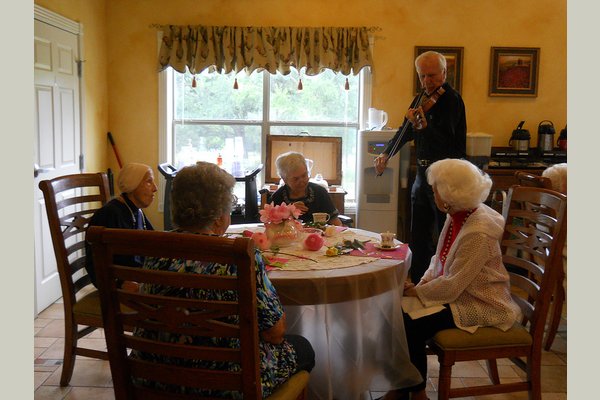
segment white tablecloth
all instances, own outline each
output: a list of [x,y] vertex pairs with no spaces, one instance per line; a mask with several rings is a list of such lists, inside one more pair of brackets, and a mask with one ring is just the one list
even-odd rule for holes
[[[310,341],[316,353],[316,365],[311,374],[309,385],[309,399],[370,400],[368,391],[384,391],[416,385],[421,381],[421,376],[409,360],[401,309],[402,289],[410,264],[412,255],[409,250],[404,261],[374,259],[356,266],[327,270],[310,268],[303,271],[271,271],[269,275],[284,302],[287,315],[288,332],[302,335]],[[369,237],[376,239],[378,235],[353,228],[351,232],[359,237]],[[239,232],[248,226],[232,225],[228,232]],[[316,304],[307,304],[307,297],[314,298]],[[303,255],[314,257],[314,252],[307,252]],[[287,283],[302,283],[299,288]],[[342,256],[349,258],[362,259],[362,257]],[[308,264],[313,262],[304,260]]]

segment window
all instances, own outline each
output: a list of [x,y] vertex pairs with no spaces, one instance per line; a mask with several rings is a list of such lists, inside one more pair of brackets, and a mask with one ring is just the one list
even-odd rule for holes
[[[316,76],[305,76],[303,68],[299,73],[294,68],[289,75],[272,75],[265,71],[256,71],[249,75],[243,73],[223,75],[206,71],[195,76],[195,86],[191,73],[181,74],[169,68],[163,72],[165,111],[163,153],[160,158],[171,163],[177,168],[199,161],[216,162],[221,158],[223,167],[235,176],[243,176],[245,172],[252,171],[265,159],[264,153],[267,134],[292,135],[305,134],[317,136],[342,136],[342,185],[347,192],[346,201],[349,211],[354,208],[355,199],[356,141],[363,108],[361,98],[363,92],[361,75],[368,74],[367,68],[358,76],[345,76],[329,70]],[[244,189],[240,186],[234,190],[239,199],[244,197]],[[264,174],[259,174],[258,187],[262,186]],[[348,77],[349,90],[344,89]],[[302,90],[298,90],[300,78],[302,82]]]

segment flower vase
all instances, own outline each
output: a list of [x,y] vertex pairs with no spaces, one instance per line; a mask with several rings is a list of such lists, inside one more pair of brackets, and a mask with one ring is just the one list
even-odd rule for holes
[[265,233],[270,240],[272,245],[281,247],[290,245],[298,241],[301,237],[301,231],[299,228],[299,222],[289,219],[276,224],[272,223],[265,223]]

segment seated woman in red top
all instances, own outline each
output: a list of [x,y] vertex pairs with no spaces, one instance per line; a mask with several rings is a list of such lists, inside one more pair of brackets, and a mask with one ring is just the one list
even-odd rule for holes
[[385,399],[408,399],[408,392],[412,392],[411,399],[422,400],[427,399],[425,391],[427,372],[426,341],[442,330],[455,327],[472,333],[480,327],[491,326],[507,331],[520,317],[520,308],[511,298],[509,276],[503,263],[500,242],[504,229],[504,220],[501,215],[483,203],[488,196],[492,183],[490,177],[468,161],[457,159],[445,159],[433,163],[427,170],[427,181],[433,188],[435,204],[443,212],[447,214],[445,223],[440,235],[436,252],[422,278],[416,285],[405,283],[404,296],[415,297],[425,306],[443,306],[443,310],[414,320],[405,312],[404,320],[410,359],[420,372],[424,380],[421,384],[407,390],[399,390],[386,393]]

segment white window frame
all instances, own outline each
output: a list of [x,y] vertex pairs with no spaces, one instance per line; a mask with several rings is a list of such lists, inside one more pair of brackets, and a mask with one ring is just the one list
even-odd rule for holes
[[[172,154],[173,150],[172,135],[172,118],[173,106],[172,97],[167,95],[172,91],[172,76],[173,71],[169,68],[159,72],[158,89],[158,119],[159,123],[158,132],[159,132],[158,155],[159,164],[167,162],[172,163]],[[371,73],[368,68],[363,68],[359,75],[360,88],[359,93],[359,107],[358,130],[366,129],[366,123],[368,114],[368,110],[371,106],[371,100],[372,84]],[[265,155],[266,149],[266,132],[268,132],[269,120],[269,107],[263,107],[263,117],[261,129],[262,140],[261,153]],[[159,179],[159,211],[164,211],[164,190],[166,181],[162,175]],[[345,202],[345,214],[356,214],[356,202]],[[270,89],[270,80],[265,78],[264,91],[263,96],[267,96]],[[295,125],[310,126],[312,123],[298,122],[294,122],[285,125]],[[261,174],[264,178],[264,169]]]

